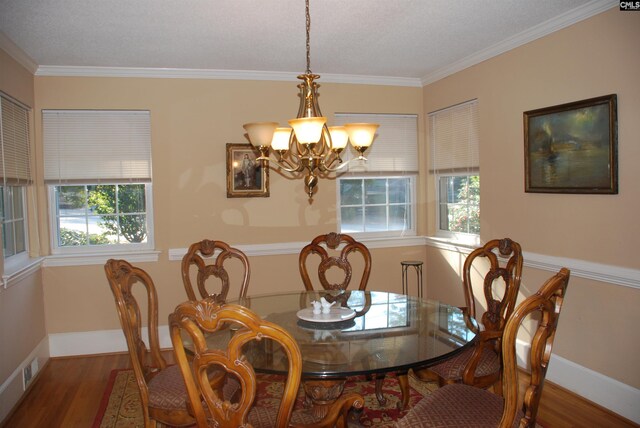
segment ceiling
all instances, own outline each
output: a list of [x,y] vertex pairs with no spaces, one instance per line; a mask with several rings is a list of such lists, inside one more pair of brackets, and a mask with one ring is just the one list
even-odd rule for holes
[[[124,75],[182,75],[238,78],[289,78],[306,70],[305,35],[305,3],[301,0],[0,0],[0,45],[38,75],[82,75],[101,74]],[[430,82],[618,5],[616,0],[475,0],[455,1],[433,0],[311,0],[311,70],[322,75],[324,81],[346,81],[367,83],[419,85]]]

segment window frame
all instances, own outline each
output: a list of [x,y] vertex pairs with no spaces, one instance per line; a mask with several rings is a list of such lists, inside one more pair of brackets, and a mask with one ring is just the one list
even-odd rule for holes
[[[52,255],[75,255],[79,256],[99,254],[103,255],[128,253],[138,251],[150,251],[155,249],[154,238],[153,203],[152,194],[153,196],[152,182],[140,182],[119,181],[110,183],[98,182],[68,183],[48,183],[47,188],[49,207],[50,246]],[[64,247],[59,245],[58,210],[55,188],[61,186],[84,186],[103,185],[105,184],[126,185],[141,184],[145,186],[145,213],[147,221],[147,242],[143,243],[124,243],[99,245],[88,245],[68,246]]]
[[[337,221],[337,225],[340,233],[344,233],[361,238],[385,238],[383,237],[395,238],[407,236],[416,236],[417,232],[417,222],[416,185],[419,174],[395,174],[390,172],[389,174],[379,175],[362,175],[364,174],[344,175],[336,179]],[[352,232],[347,232],[342,230],[342,211],[341,194],[340,189],[342,180],[362,180],[364,185],[365,179],[384,179],[388,181],[390,179],[409,179],[409,190],[410,202],[407,204],[389,203],[389,198],[388,183],[386,187],[386,202],[384,205],[387,209],[387,214],[386,219],[389,220],[388,207],[395,205],[408,205],[410,210],[410,215],[412,220],[410,228],[399,230]],[[363,199],[362,207],[371,206],[380,206],[384,204],[365,204]],[[349,204],[345,206],[357,206]]]

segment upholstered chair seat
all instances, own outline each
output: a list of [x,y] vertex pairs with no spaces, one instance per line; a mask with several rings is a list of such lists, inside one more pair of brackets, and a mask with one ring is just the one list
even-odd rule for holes
[[185,409],[187,404],[187,390],[180,369],[178,365],[172,365],[161,371],[147,383],[149,392],[149,406],[154,408],[167,410],[174,409]]
[[[443,379],[449,379],[459,383],[462,379],[464,370],[471,360],[474,352],[474,348],[468,348],[459,354],[433,367],[431,370]],[[475,373],[477,377],[487,376],[501,371],[501,367],[500,356],[496,352],[486,347],[482,352]]]
[[[489,391],[463,384],[450,384],[438,389],[420,401],[396,424],[396,428],[432,428],[455,427],[480,428],[494,428],[498,427],[503,414],[504,404],[503,398]],[[517,427],[522,414],[520,410],[513,427]]]
[[[248,417],[248,421],[253,428],[271,428],[276,426],[277,415],[278,411],[277,407],[266,407],[254,406],[249,413]],[[311,427],[320,422],[321,420],[313,416],[312,413],[305,409],[297,409],[292,412],[290,423],[295,425],[297,424]]]

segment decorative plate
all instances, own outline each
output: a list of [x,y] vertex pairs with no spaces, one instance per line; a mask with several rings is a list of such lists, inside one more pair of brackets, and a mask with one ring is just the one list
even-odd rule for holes
[[336,322],[348,320],[354,318],[356,314],[353,309],[340,307],[336,308],[331,307],[329,313],[313,314],[313,308],[307,308],[299,310],[296,315],[300,319],[311,322],[324,323]]

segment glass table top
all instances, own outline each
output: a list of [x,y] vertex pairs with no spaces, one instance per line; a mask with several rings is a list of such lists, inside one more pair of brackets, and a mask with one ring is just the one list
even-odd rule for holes
[[[425,367],[436,363],[460,351],[476,337],[465,323],[462,311],[458,308],[438,302],[400,294],[371,291],[347,291],[308,291],[255,296],[227,301],[248,307],[264,319],[279,325],[289,332],[298,343],[303,359],[303,375],[317,377],[339,377],[360,374],[370,374],[394,371],[405,371],[413,367]],[[245,349],[245,354],[256,370],[266,372],[281,373],[286,371],[286,358],[282,349],[271,341],[254,342]],[[311,301],[318,301],[322,297],[331,302],[336,301],[333,307],[352,308],[357,313],[351,320],[334,322],[314,322],[301,319],[297,316],[299,310],[312,307]],[[224,341],[228,335],[217,334],[209,340]]]

